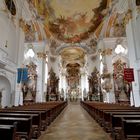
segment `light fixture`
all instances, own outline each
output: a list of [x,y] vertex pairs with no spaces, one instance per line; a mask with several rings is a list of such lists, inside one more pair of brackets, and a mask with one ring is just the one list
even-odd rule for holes
[[27,53],[27,55],[26,53],[27,57],[29,57],[33,58],[35,54],[34,55],[34,51],[30,48]]
[[101,52],[100,55],[100,60],[104,59],[103,58]]
[[125,53],[125,49],[121,44],[117,44],[115,49],[115,53],[118,54],[123,53],[124,54]]
[[34,45],[30,44],[28,45],[28,49],[26,53],[25,52],[25,57],[26,59],[31,58],[33,58],[35,54],[34,49],[33,51],[33,46]]

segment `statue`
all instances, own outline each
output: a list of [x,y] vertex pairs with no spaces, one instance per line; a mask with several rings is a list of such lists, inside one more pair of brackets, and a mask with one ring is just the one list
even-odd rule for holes
[[5,88],[1,88],[3,89],[0,89],[0,108],[2,108],[1,102],[2,100],[2,91],[6,89]]
[[27,101],[33,101],[34,100],[34,96],[33,98],[31,91],[29,89],[26,95],[24,100]]
[[28,66],[27,64],[28,70],[28,80],[27,84],[28,90],[27,94],[31,94],[31,95],[27,97],[31,97],[31,99],[29,99],[35,101],[36,91],[37,78],[37,74],[36,67],[37,67],[32,61]]
[[64,101],[64,89],[63,88],[61,89],[60,100],[63,101]]
[[87,99],[87,94],[86,89],[85,87],[83,91],[83,96],[85,102]]
[[23,99],[24,100],[28,92],[28,87],[26,83],[25,82],[22,86]]
[[103,80],[102,85],[103,90],[104,88],[104,92],[108,93],[108,91],[109,93],[111,88],[112,90],[111,77],[111,76],[109,72],[108,71],[107,64],[104,64],[103,70],[103,74],[101,76]]
[[99,88],[100,90],[99,77],[100,77],[99,72],[96,67],[95,67],[92,73],[91,72],[91,77],[90,75],[88,79],[89,83],[89,100],[99,101],[100,95],[99,97],[100,92]]

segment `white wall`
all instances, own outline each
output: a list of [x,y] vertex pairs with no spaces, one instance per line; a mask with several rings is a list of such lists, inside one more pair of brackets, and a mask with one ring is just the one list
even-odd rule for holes
[[[7,52],[7,59],[13,62],[13,63],[17,63],[17,58],[18,46],[16,44],[16,28],[15,26],[7,16],[6,14],[0,13],[0,33],[1,31],[0,38],[0,48]],[[7,48],[5,47],[6,43],[7,40]]]
[[59,67],[60,61],[59,56],[54,59],[56,60],[52,62],[50,57],[53,57],[51,56],[50,55],[49,53],[48,58],[48,66],[49,72],[51,68],[52,68],[54,72],[55,72],[57,77],[61,76],[60,75],[60,71]]
[[[22,48],[23,48],[24,36],[20,36],[20,29],[18,25],[18,19],[16,18],[19,16],[17,12],[17,17],[15,17],[14,20],[10,19],[10,14],[2,11],[0,11],[0,33],[1,31],[0,38],[0,60],[1,62],[0,71],[2,75],[4,72],[4,76],[9,79],[11,87],[10,92],[11,95],[10,104],[14,105],[12,104],[18,105],[19,97],[16,91],[16,76],[17,68],[19,63],[18,61],[20,56],[22,59],[21,55],[23,51],[21,49],[21,51],[20,55],[18,55],[20,46]],[[2,0],[0,2],[0,7],[1,9],[5,9],[4,1]],[[5,100],[4,99],[3,104],[8,104],[5,102],[10,102]],[[7,40],[7,47],[5,47],[6,43]],[[22,40],[22,42],[18,41],[21,40]],[[7,100],[9,99],[8,97]]]
[[[81,95],[83,97],[81,97],[83,101],[84,97],[85,96],[87,97],[89,89],[88,77],[86,73],[84,74],[82,74],[81,77],[81,93],[82,91]],[[85,95],[84,90],[85,88],[86,94],[87,95]]]
[[[140,60],[137,59],[136,55],[136,39],[135,41],[136,37],[135,39],[134,36],[135,38],[134,33],[136,30],[134,32],[134,25],[133,21],[130,21],[129,24],[128,24],[126,29],[127,37],[129,51],[128,54],[129,52],[130,67],[134,68],[134,77],[135,81],[133,82],[132,83],[132,87],[135,103],[133,103],[133,99],[131,103],[131,104],[136,106],[140,106],[140,83],[139,85],[140,81],[139,76],[140,64]],[[137,40],[138,42],[139,40],[139,39]]]
[[97,60],[92,60],[91,57],[93,57],[89,55],[88,57],[87,55],[87,72],[89,76],[93,71],[95,67],[99,70],[98,67],[98,60],[96,59]]
[[131,103],[131,104],[136,106],[140,106],[140,77],[139,79],[140,75],[140,52],[139,54],[140,50],[140,37],[139,39],[140,35],[140,13],[136,6],[134,1],[132,0],[129,1],[129,2],[131,6],[132,10],[132,20],[131,18],[126,26],[126,30],[128,46],[129,51],[128,52],[130,64],[131,69],[132,68],[134,68],[134,77],[135,81],[133,82],[132,83],[132,88],[134,97],[134,101],[133,103],[133,98],[131,97],[132,102]]
[[2,103],[3,108],[5,106],[9,106],[14,105],[15,90],[15,73],[10,72],[2,68],[0,68],[0,89],[3,88],[5,88],[4,95]]
[[61,95],[62,89],[64,90],[64,99],[69,98],[67,97],[67,93],[68,85],[67,84],[66,75],[61,73],[59,76],[59,91]]

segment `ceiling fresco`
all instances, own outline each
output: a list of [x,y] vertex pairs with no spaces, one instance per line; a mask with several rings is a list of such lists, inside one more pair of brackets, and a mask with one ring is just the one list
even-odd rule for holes
[[66,66],[68,64],[75,64],[76,63],[80,65],[81,66],[85,65],[84,64],[84,61],[85,53],[83,49],[79,47],[66,47],[68,48],[64,48],[61,52],[60,55],[61,55],[63,62],[63,67],[65,65]]
[[[115,0],[26,0],[27,4],[28,3],[31,14],[32,15],[30,20],[26,19],[20,19],[19,23],[25,33],[25,40],[29,42],[40,41],[45,41],[48,43],[50,56],[50,60],[53,64],[60,55],[60,65],[65,69],[66,67],[67,75],[68,85],[74,88],[79,82],[81,67],[83,68],[86,63],[86,55],[90,56],[91,60],[94,61],[96,60],[98,54],[98,50],[97,46],[99,38],[114,37],[118,37],[125,36],[125,23],[127,19],[125,19],[127,11],[119,13],[116,9],[121,9],[121,11],[124,11],[124,8],[122,8],[121,3],[124,3],[124,0],[119,0],[121,1]],[[116,6],[119,1],[120,5]]]
[[83,40],[87,39],[97,28],[101,23],[106,15],[107,11],[108,4],[110,0],[90,0],[86,1],[80,0],[35,0],[29,0],[36,9],[36,11],[38,14],[40,19],[43,20],[45,27],[45,31],[47,35],[55,37],[57,39],[67,43],[73,42],[73,43],[77,42],[81,42]]

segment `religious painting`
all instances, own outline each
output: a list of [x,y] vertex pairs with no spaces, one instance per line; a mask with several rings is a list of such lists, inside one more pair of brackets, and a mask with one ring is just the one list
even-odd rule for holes
[[40,0],[42,1],[36,0],[30,0],[30,5],[35,8],[36,13],[34,13],[38,15],[37,17],[44,21],[44,26],[46,33],[47,37],[49,33],[49,35],[53,36],[59,40],[69,43],[73,42],[74,43],[80,42],[82,40],[89,38],[90,35],[95,32],[95,31],[102,22],[105,16],[107,15],[108,11],[108,7],[110,3],[110,0],[90,0],[86,1],[80,0],[73,1],[75,0]]

